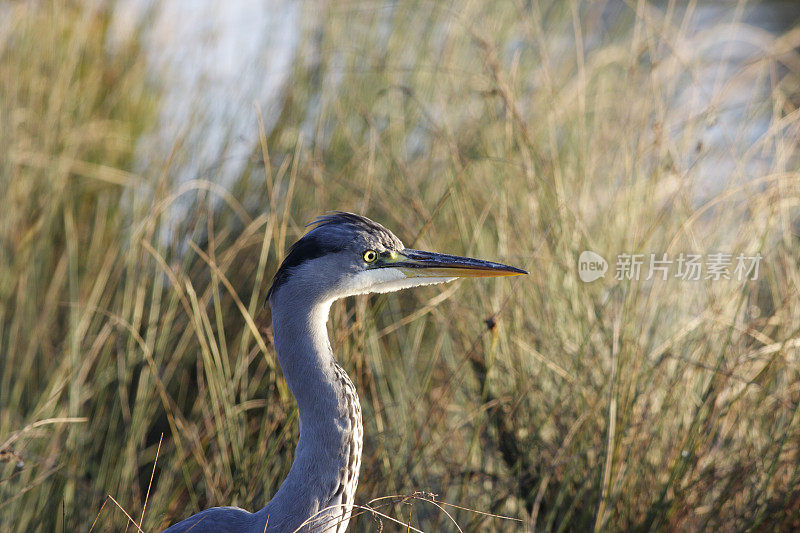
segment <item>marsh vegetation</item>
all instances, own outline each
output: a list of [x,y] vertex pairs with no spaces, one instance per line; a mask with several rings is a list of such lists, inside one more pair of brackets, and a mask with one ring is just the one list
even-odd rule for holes
[[[607,12],[605,2],[467,2],[463,6],[413,0],[388,4],[370,1],[303,4],[307,16],[279,116],[256,136],[240,179],[229,188],[218,185],[216,166],[176,185],[177,164],[192,157],[192,146],[178,143],[165,159],[137,168],[136,141],[155,126],[161,104],[136,38],[109,51],[110,9],[77,2],[3,2],[0,42],[0,531],[133,531],[127,515],[147,532],[206,507],[225,504],[257,509],[270,498],[289,469],[297,436],[296,409],[274,357],[265,291],[285,251],[314,216],[335,209],[360,212],[392,229],[408,246],[493,259],[528,269],[531,275],[354,299],[334,305],[329,326],[333,348],[360,391],[366,439],[357,501],[423,531],[463,531],[787,530],[800,528],[800,255],[797,157],[800,29],[791,23],[771,32],[746,22],[750,4],[742,2],[699,26],[704,4],[629,2]],[[617,254],[761,254],[758,279],[615,279]],[[607,276],[588,284],[578,279],[577,258],[588,249],[610,261]],[[367,511],[350,523],[353,531],[406,530]],[[521,520],[513,521],[426,501],[430,492],[441,502]],[[176,220],[169,210],[182,201],[190,216]]]

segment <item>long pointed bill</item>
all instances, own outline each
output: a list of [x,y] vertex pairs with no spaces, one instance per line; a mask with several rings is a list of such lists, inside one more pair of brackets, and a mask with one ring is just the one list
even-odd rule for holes
[[460,277],[486,277],[509,276],[528,274],[525,270],[498,263],[470,258],[410,249],[406,249],[396,255],[396,259],[388,261],[378,267],[392,267],[400,269],[408,278],[421,277],[453,278]]

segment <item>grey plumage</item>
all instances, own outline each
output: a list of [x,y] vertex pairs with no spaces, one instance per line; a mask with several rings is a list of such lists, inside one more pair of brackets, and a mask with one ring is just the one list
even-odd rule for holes
[[242,532],[344,532],[350,519],[360,467],[363,437],[361,410],[355,386],[333,357],[326,327],[330,306],[335,299],[371,292],[386,292],[414,286],[446,282],[458,277],[512,275],[525,272],[512,267],[473,259],[405,249],[401,241],[383,226],[357,214],[339,212],[319,217],[309,225],[314,227],[292,246],[276,274],[268,293],[277,356],[288,386],[299,406],[300,436],[290,472],[270,502],[254,514],[232,506],[207,509],[168,528],[165,533]]
[[403,243],[390,231],[381,225],[365,217],[347,212],[334,212],[317,218],[306,226],[314,228],[292,245],[276,274],[267,295],[268,300],[274,290],[284,283],[288,278],[290,271],[305,261],[329,254],[340,252],[349,247],[360,246],[373,249],[401,251],[404,247]]

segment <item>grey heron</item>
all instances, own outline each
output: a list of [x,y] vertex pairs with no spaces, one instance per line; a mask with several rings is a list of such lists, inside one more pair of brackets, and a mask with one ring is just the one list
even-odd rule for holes
[[355,386],[333,356],[326,326],[332,301],[357,294],[388,292],[410,287],[448,282],[461,277],[526,275],[524,270],[502,264],[469,258],[407,249],[395,235],[381,225],[365,217],[350,213],[338,212],[316,218],[310,225],[314,227],[293,245],[275,275],[268,293],[276,353],[285,379],[299,409],[300,435],[290,471],[277,492],[265,507],[253,513],[234,507],[217,507],[204,510],[168,528],[165,533],[199,532],[345,532],[350,519],[360,466],[363,436],[361,410]]

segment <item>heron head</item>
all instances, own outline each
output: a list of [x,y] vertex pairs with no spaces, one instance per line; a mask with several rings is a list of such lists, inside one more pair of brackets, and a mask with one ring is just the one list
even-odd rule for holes
[[409,249],[390,231],[381,225],[365,217],[351,213],[337,212],[319,217],[309,225],[314,227],[292,246],[276,274],[268,294],[268,298],[281,291],[291,291],[293,297],[316,298],[322,301],[329,301],[348,296],[373,292],[389,292],[411,287],[448,282],[461,277],[508,276],[527,274],[524,270],[502,264],[470,258]]

